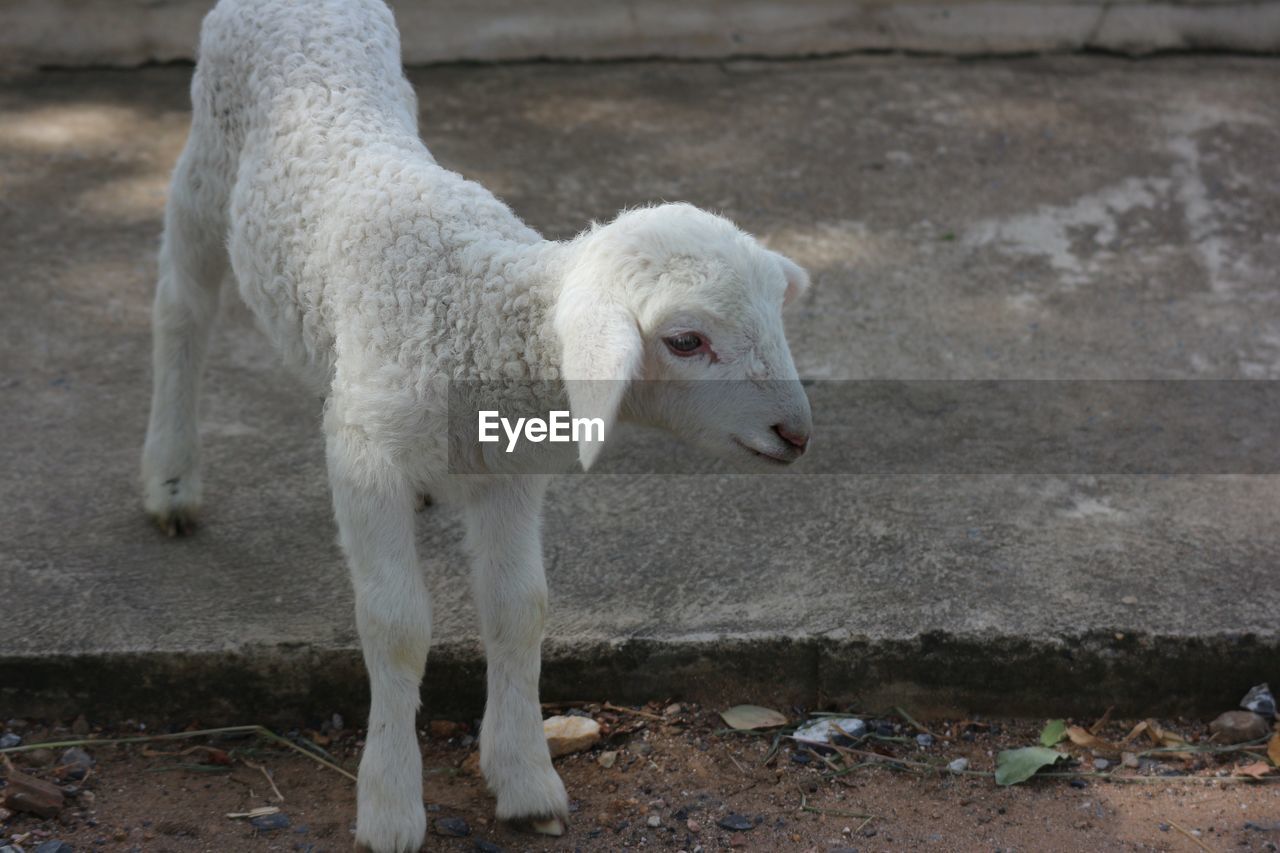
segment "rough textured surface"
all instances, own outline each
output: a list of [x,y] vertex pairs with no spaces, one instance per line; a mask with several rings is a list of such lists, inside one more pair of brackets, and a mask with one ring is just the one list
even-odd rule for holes
[[[707,0],[694,4],[673,0],[638,0],[606,4],[591,0],[489,0],[462,3],[442,0],[390,0],[403,35],[406,61],[413,64],[467,60],[670,58],[721,58],[733,56],[793,57],[845,52],[894,50],[952,54],[1010,54],[1098,49],[1138,55],[1166,50],[1222,50],[1270,52],[1280,51],[1280,4],[1266,0],[1118,0],[857,0]],[[39,67],[127,66],[194,58],[198,26],[213,0],[9,0],[0,10],[0,66]]]
[[[1277,61],[1191,58],[1132,63],[1091,58],[972,63],[896,59],[709,65],[519,66],[418,71],[424,135],[439,160],[487,184],[539,230],[561,237],[630,203],[679,198],[720,210],[812,270],[816,286],[787,322],[800,374],[817,378],[1280,378],[1280,195]],[[811,460],[785,477],[598,475],[567,477],[554,485],[545,539],[552,603],[544,680],[548,699],[741,692],[744,698],[844,699],[1062,714],[1112,701],[1133,710],[1231,707],[1252,683],[1278,679],[1280,480],[1274,477],[826,476],[842,449],[823,442],[820,421]],[[6,615],[0,634],[0,712],[192,712],[207,721],[359,707],[364,691],[345,570],[335,544],[322,464],[318,404],[287,377],[241,306],[229,304],[215,337],[205,396],[206,526],[191,540],[160,539],[140,512],[136,470],[146,418],[149,304],[165,182],[186,132],[188,67],[124,73],[69,71],[7,78],[0,87],[0,289],[0,582]],[[478,703],[484,680],[454,516],[431,507],[419,521],[437,616],[426,698],[433,713]],[[634,468],[636,455],[671,453],[668,443],[639,433],[611,465]]]

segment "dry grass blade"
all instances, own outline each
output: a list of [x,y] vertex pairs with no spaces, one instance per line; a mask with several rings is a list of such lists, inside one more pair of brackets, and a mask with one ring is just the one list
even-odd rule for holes
[[167,734],[161,734],[120,738],[105,738],[81,739],[27,744],[0,750],[0,756],[7,758],[7,754],[28,751],[42,748],[51,749],[79,746],[95,746],[189,739],[196,737],[232,734],[255,734],[265,739],[281,744],[342,775],[353,782],[357,781],[357,777],[332,762],[260,725],[242,725]]
[[908,713],[905,709],[900,706],[895,706],[894,711],[919,732],[938,738],[935,734],[921,724]]
[[623,706],[619,706],[606,702],[601,707],[605,710],[611,711],[617,713],[621,713],[661,722],[666,720],[663,716],[640,710],[628,708]]
[[263,765],[259,765],[242,758],[242,762],[249,768],[258,770],[268,782],[278,802],[285,802],[285,798],[276,785],[271,775]]
[[1170,825],[1181,833],[1197,846],[1201,849],[1210,853],[1215,853],[1212,848],[1207,845],[1189,831],[1177,823],[1169,820]]

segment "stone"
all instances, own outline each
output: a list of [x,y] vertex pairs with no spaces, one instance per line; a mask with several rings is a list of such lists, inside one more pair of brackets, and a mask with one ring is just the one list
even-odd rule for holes
[[55,756],[53,752],[46,748],[41,748],[18,754],[21,760],[26,766],[43,768],[52,766],[55,761]]
[[88,752],[79,747],[71,747],[64,751],[58,759],[59,770],[58,774],[62,779],[76,781],[83,779],[95,762]]
[[6,785],[0,793],[0,805],[13,812],[26,812],[45,818],[51,818],[58,815],[65,801],[63,792],[56,785],[36,778],[15,769],[9,769],[6,778]]
[[477,853],[503,853],[503,848],[492,842],[482,839],[476,839],[474,842],[474,848]]
[[42,843],[34,849],[34,853],[74,853],[72,846],[63,841],[55,839],[50,839]]
[[1111,762],[1104,758],[1096,758],[1092,763],[1095,770],[1101,771],[1105,771],[1111,766]]
[[916,735],[916,741],[919,747],[923,748],[927,748],[933,745],[934,741],[934,737],[930,734],[926,733],[921,733]]
[[21,736],[15,733],[10,732],[0,735],[0,749],[6,749],[15,747],[20,745],[22,740]]
[[951,761],[948,765],[948,769],[953,773],[962,773],[969,768],[969,760],[965,757],[961,757]]
[[1124,752],[1122,755],[1121,762],[1124,767],[1132,769],[1136,769],[1140,767],[1139,759],[1135,753],[1129,752]]
[[599,724],[592,719],[573,716],[555,716],[544,720],[543,727],[552,758],[578,752],[594,746],[602,738]]
[[436,835],[447,837],[465,837],[471,835],[471,828],[464,818],[453,816],[437,818],[434,822],[433,829]]
[[605,769],[612,768],[616,762],[618,753],[615,751],[605,751],[600,753],[596,760],[599,766]]
[[717,825],[723,829],[731,831],[748,831],[754,828],[754,824],[748,817],[734,813],[732,813],[717,821]]
[[660,815],[650,815],[647,819],[647,825],[651,828],[657,828],[662,825],[662,821]]
[[1277,708],[1276,701],[1267,683],[1263,683],[1252,688],[1241,701],[1240,707],[1261,715],[1268,720],[1276,717]]
[[1270,727],[1263,717],[1251,711],[1227,711],[1210,723],[1210,731],[1214,734],[1216,743],[1227,744],[1235,744],[1259,739],[1266,736],[1270,731]]

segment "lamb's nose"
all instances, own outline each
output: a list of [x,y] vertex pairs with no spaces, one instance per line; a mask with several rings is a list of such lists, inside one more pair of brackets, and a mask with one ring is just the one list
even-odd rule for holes
[[809,435],[804,432],[800,432],[792,431],[782,424],[776,424],[772,427],[775,432],[782,440],[802,453],[805,451],[809,440]]

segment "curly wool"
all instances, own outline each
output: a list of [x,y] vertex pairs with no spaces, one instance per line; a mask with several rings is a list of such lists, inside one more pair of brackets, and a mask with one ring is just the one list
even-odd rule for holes
[[551,273],[564,247],[545,241],[484,187],[438,165],[418,136],[416,98],[400,67],[398,37],[390,11],[380,0],[224,0],[206,17],[193,87],[193,129],[211,162],[201,173],[228,183],[230,261],[242,295],[288,362],[324,394],[374,396],[368,402],[384,422],[418,418],[441,380],[556,379],[558,352],[547,318],[557,277]]

